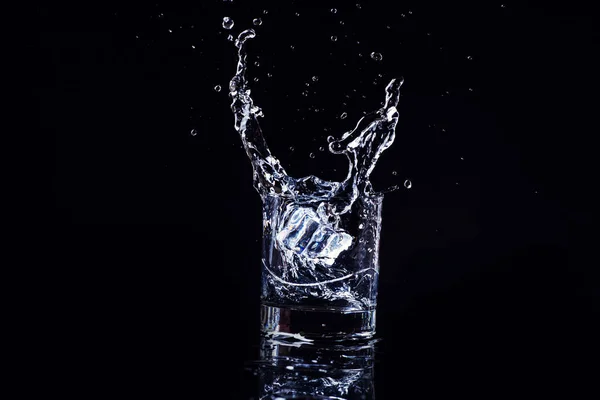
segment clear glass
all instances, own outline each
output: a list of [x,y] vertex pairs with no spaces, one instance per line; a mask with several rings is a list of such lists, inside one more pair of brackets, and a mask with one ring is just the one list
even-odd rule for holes
[[305,201],[279,196],[264,196],[263,201],[263,239],[261,305],[261,323],[263,333],[274,337],[294,337],[311,340],[320,339],[346,340],[370,338],[374,336],[379,270],[379,248],[381,224],[382,195],[358,198],[349,211],[340,215],[339,219],[333,222],[327,220],[329,214],[323,211],[330,205],[324,200],[309,199]]

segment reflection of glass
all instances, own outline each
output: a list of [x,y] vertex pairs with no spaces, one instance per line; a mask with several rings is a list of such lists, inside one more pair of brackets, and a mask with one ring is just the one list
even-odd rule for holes
[[349,345],[320,343],[287,343],[264,338],[261,344],[261,360],[259,364],[258,371],[260,382],[260,394],[259,399],[325,399],[374,400],[373,366],[374,354],[374,341],[355,345]]
[[375,332],[375,318],[379,265],[379,242],[381,223],[381,208],[383,195],[359,198],[349,212],[338,216],[332,216],[330,209],[334,208],[333,201],[315,201],[312,197],[305,202],[278,196],[268,196],[264,198],[263,266],[262,270],[261,313],[263,332],[276,338],[291,336],[313,339],[344,339],[371,338]]

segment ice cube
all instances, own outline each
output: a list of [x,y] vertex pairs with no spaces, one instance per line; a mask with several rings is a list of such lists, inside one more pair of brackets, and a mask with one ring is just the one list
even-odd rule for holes
[[307,207],[293,206],[290,211],[284,214],[283,220],[278,234],[277,235],[277,240],[282,250],[288,252],[294,252],[302,258],[318,262],[330,266],[334,263],[339,254],[350,247],[352,243],[352,237],[344,231],[334,229],[332,225],[323,221],[323,215],[319,215],[313,208]]

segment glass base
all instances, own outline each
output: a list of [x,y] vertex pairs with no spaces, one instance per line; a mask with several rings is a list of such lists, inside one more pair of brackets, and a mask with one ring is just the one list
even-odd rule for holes
[[347,340],[370,339],[375,335],[375,309],[361,311],[330,308],[322,308],[302,306],[275,306],[263,304],[261,308],[261,327],[262,333],[275,339],[298,340],[306,340],[310,341],[322,339],[333,340]]

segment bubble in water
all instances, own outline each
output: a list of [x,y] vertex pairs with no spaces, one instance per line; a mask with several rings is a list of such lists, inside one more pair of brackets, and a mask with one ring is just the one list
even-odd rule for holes
[[266,10],[263,10],[263,14],[266,15],[268,14],[268,10],[264,9]]
[[271,78],[272,76],[272,74],[271,73],[267,73],[267,77]]
[[256,76],[253,80],[255,81],[253,82],[258,82],[259,80],[258,76],[257,78]]
[[296,11],[295,16],[299,17],[301,15],[297,12]]
[[392,175],[396,176],[397,175],[397,171],[393,170],[395,171],[392,171]]
[[345,24],[344,21],[340,21],[340,23],[339,21],[340,25],[344,25]]
[[196,129],[192,129],[190,133],[192,137],[193,136],[196,136],[198,132],[197,131]]
[[234,25],[234,21],[229,17],[225,17],[223,18],[223,22],[222,24],[223,28],[230,30]]
[[309,156],[310,158],[314,159],[316,157],[314,153],[310,153]]
[[319,76],[313,76],[312,78],[313,82],[317,82],[319,78],[317,77]]
[[467,56],[468,61],[469,60],[472,60],[474,58],[471,56]]
[[340,115],[340,119],[345,119],[347,117],[347,113],[345,112],[344,112]]
[[404,185],[405,188],[410,189],[412,187],[412,183],[409,179],[405,180]]
[[260,18],[257,18],[253,19],[253,24],[256,26],[260,26],[262,23],[262,19]]
[[331,36],[331,41],[335,42],[336,40],[337,42],[337,36],[333,35],[335,36]]
[[295,49],[295,46],[294,45],[290,45],[290,49],[293,50]]
[[214,89],[216,92],[220,92],[221,91],[221,87],[220,85],[216,85],[214,88]]
[[296,149],[292,146],[290,146],[289,149],[290,151],[294,151]]
[[359,224],[358,229],[363,229],[364,228],[364,224],[360,223],[362,224]]
[[330,143],[334,140],[336,139],[334,137],[330,135],[330,136],[327,137],[327,142]]
[[322,145],[320,148],[319,146],[319,151],[324,151],[325,149]]
[[371,54],[371,58],[375,60],[376,61],[380,61],[382,60],[382,56],[381,53],[372,52]]
[[336,14],[337,13],[337,9],[336,8],[332,8],[331,11],[331,13]]

